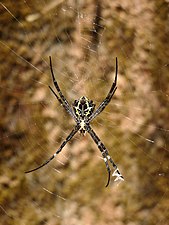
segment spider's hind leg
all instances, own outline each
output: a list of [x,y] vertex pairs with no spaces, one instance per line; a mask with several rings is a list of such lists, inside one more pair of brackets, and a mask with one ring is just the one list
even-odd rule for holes
[[[101,151],[103,158],[105,162],[107,171],[108,171],[109,177],[110,177],[111,170],[109,166],[108,161],[110,162],[113,167],[114,171],[112,175],[114,177],[115,177],[114,181],[118,181],[119,180],[124,181],[124,179],[119,170],[117,166],[114,162],[112,158],[110,156],[107,149],[101,141],[99,141],[98,144],[98,146]],[[106,186],[107,187],[109,183],[110,179],[111,178],[108,178],[108,182]]]
[[115,179],[114,181],[118,181],[119,180],[124,181],[124,179],[119,170],[117,166],[109,155],[107,150],[106,152],[107,158],[110,162],[115,170],[114,171],[112,175],[113,177],[114,175]]
[[107,184],[104,186],[107,187],[108,186],[110,182],[111,170],[108,163],[108,159],[104,152],[102,150],[101,152],[103,157],[106,167],[108,173],[108,177]]
[[114,181],[120,180],[123,181],[124,179],[116,165],[111,157],[110,157],[107,149],[96,134],[90,126],[91,125],[88,125],[86,130],[91,136],[94,141],[97,145],[103,157],[106,167],[106,168],[108,172],[108,180],[106,186],[106,188],[109,184],[110,180],[111,170],[109,165],[108,162],[110,162],[110,163],[113,167],[114,171],[112,175],[116,177]]

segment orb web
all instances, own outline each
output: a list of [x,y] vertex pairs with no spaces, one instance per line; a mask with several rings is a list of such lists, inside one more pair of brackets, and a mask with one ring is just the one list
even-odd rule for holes
[[[0,17],[3,25],[1,29],[2,66],[1,83],[1,141],[2,145],[0,182],[2,191],[0,209],[3,224],[31,224],[35,223],[50,224],[101,224],[138,224],[142,223],[153,224],[167,224],[168,198],[168,141],[169,129],[167,109],[168,105],[168,89],[167,85],[168,77],[168,28],[167,19],[168,3],[159,1],[153,2],[146,1],[141,3],[133,1],[128,2],[96,1],[62,1],[55,1],[24,1],[14,4],[9,1],[1,2],[0,6],[3,13]],[[105,97],[109,90],[114,79],[115,67],[115,56],[119,59],[118,88],[112,100],[101,115],[95,119],[91,125],[108,149],[110,154],[117,164],[125,179],[124,183],[115,184],[112,177],[109,189],[104,187],[107,176],[103,159],[97,147],[88,134],[83,138],[77,134],[65,147],[60,154],[45,167],[26,176],[23,172],[39,165],[48,159],[59,147],[74,126],[74,122],[50,92],[48,85],[53,85],[49,65],[49,56],[52,56],[55,75],[63,93],[71,104],[77,99],[84,95],[93,100],[98,105]]]

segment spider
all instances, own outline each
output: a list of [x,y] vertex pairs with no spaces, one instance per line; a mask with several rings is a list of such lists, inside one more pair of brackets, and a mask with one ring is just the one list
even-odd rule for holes
[[73,137],[78,131],[83,135],[87,132],[89,133],[91,137],[98,147],[103,157],[106,167],[108,174],[108,178],[107,182],[106,187],[109,185],[111,173],[110,164],[114,169],[114,171],[112,175],[112,176],[116,177],[114,181],[120,180],[124,180],[124,179],[120,172],[118,168],[111,157],[110,156],[107,149],[103,143],[99,138],[90,125],[90,122],[102,112],[109,103],[113,96],[117,88],[118,63],[118,60],[116,56],[116,63],[115,76],[114,81],[109,92],[106,97],[102,102],[97,108],[95,111],[95,105],[91,99],[90,101],[87,97],[83,96],[81,97],[77,100],[75,100],[71,107],[69,103],[62,93],[60,88],[56,80],[54,75],[51,56],[49,56],[50,64],[50,68],[53,82],[56,89],[58,93],[56,95],[56,93],[49,85],[49,87],[51,91],[55,96],[59,102],[63,107],[70,115],[75,120],[76,124],[75,126],[70,133],[62,143],[58,149],[49,159],[39,166],[38,167],[25,172],[25,173],[29,173],[39,169],[46,165],[60,153],[64,147]]

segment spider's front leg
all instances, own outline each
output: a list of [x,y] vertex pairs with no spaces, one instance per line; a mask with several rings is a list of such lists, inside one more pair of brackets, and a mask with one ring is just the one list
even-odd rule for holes
[[116,56],[116,64],[115,77],[114,81],[108,94],[101,104],[98,107],[95,112],[93,112],[89,119],[89,121],[91,121],[101,113],[109,103],[111,100],[114,94],[117,89],[117,83],[118,67],[118,60]]
[[112,176],[116,177],[114,181],[121,180],[123,181],[124,179],[120,172],[118,168],[111,157],[110,156],[107,149],[106,148],[99,138],[90,126],[88,124],[87,129],[87,130],[90,135],[94,141],[97,145],[102,154],[106,167],[106,168],[108,172],[108,180],[106,186],[107,187],[109,185],[110,179],[111,170],[109,166],[108,161],[110,162],[114,169],[114,171],[112,175]]
[[60,88],[55,78],[55,76],[53,70],[52,61],[51,56],[49,56],[50,62],[50,66],[52,78],[54,85],[59,95],[59,96],[57,95],[53,89],[49,86],[50,89],[55,96],[59,102],[69,114],[73,117],[76,122],[77,122],[77,119],[69,103],[62,93]]

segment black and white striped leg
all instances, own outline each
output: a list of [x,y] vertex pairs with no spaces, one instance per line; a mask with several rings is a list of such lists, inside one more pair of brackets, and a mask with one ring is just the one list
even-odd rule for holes
[[65,103],[69,108],[70,106],[70,105],[67,100],[62,93],[56,80],[54,74],[53,69],[51,56],[49,56],[50,61],[50,65],[51,73],[54,85],[55,85],[55,87],[59,94],[61,99],[62,99],[63,103],[64,101]]
[[67,137],[63,142],[57,151],[45,162],[38,167],[31,170],[25,172],[25,173],[29,173],[37,170],[41,168],[47,164],[53,159],[57,156],[56,155],[60,153],[64,146],[70,141],[80,128],[80,126],[76,125],[69,135]]
[[110,90],[108,94],[101,104],[98,107],[95,112],[92,112],[94,113],[90,116],[89,121],[93,120],[94,118],[102,112],[109,103],[115,92],[117,88],[117,83],[118,67],[118,60],[116,56],[116,65],[115,78]]
[[112,159],[109,154],[107,149],[106,148],[103,143],[100,143],[101,147],[105,153],[108,161],[112,164],[113,168],[115,169],[112,175],[113,177],[114,175],[115,179],[114,181],[120,180],[124,180],[124,179],[119,170],[117,167],[117,166]]
[[49,85],[49,87],[51,91],[55,96],[59,102],[63,107],[66,111],[67,112],[75,119],[76,122],[76,119],[73,113],[72,114],[72,110],[60,99],[62,98],[59,98],[59,97],[51,87]]
[[76,121],[77,121],[76,117],[69,103],[62,93],[58,84],[55,78],[53,70],[52,61],[51,56],[49,56],[50,62],[50,68],[53,82],[57,91],[58,91],[60,98],[58,96],[49,85],[50,90],[51,90],[58,100],[63,106],[66,110],[75,120]]
[[108,161],[110,162],[114,169],[114,171],[112,175],[113,177],[114,175],[115,179],[114,181],[120,180],[124,180],[124,179],[120,172],[118,168],[110,156],[107,149],[106,148],[99,138],[90,126],[88,124],[87,130],[90,135],[94,141],[97,145],[102,154],[106,167],[106,168],[108,172],[108,180],[106,186],[107,187],[109,185],[110,179],[111,170],[109,166]]
[[98,145],[97,143],[99,149],[100,149],[101,152],[105,163],[108,174],[108,178],[107,183],[105,186],[106,187],[109,185],[111,173],[111,170],[109,166],[107,157],[105,153],[101,147],[100,146],[100,142],[98,142]]

